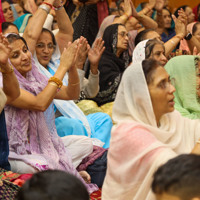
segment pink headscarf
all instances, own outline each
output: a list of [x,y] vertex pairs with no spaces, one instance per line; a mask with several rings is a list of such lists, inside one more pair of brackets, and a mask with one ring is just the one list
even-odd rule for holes
[[1,0],[0,1],[0,23],[5,22],[5,19],[3,13]]

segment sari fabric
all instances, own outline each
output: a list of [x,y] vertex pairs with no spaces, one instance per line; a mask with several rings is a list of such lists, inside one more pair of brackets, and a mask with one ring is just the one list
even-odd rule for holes
[[175,107],[182,115],[191,119],[200,119],[200,102],[199,98],[197,94],[197,89],[199,86],[199,77],[196,75],[199,74],[198,69],[198,62],[200,61],[200,57],[196,56],[188,55],[184,55],[186,56],[178,56],[173,58],[166,64],[165,68],[170,75],[171,78],[175,79],[175,86],[176,90],[174,94],[175,96]]
[[29,18],[33,15],[31,14],[25,14],[17,18],[14,22],[14,23],[17,27],[19,31],[19,33],[23,33],[27,25]]
[[116,124],[112,131],[110,148],[108,152],[108,165],[107,172],[102,191],[102,200],[119,200],[123,199],[130,200],[139,200],[143,199],[148,200],[154,200],[156,199],[151,190],[151,186],[153,174],[159,166],[178,154],[185,153],[190,153],[200,135],[199,131],[200,125],[199,120],[191,120],[183,117],[176,111],[163,115],[160,120],[160,126],[158,127],[155,117],[148,88],[141,64],[140,62],[129,66],[123,75],[117,94],[113,109],[113,119]]
[[[10,106],[6,106],[5,109],[10,151],[9,155],[9,159],[14,159],[20,160],[30,165],[35,168],[39,171],[50,169],[58,169],[66,171],[74,175],[80,179],[85,183],[76,170],[73,166],[71,156],[69,152],[67,152],[61,139],[57,134],[55,126],[53,104],[51,104],[48,109],[44,112],[21,109],[14,107]],[[34,61],[32,59],[32,70],[27,73],[25,79],[15,68],[14,70],[20,84],[20,88],[25,90],[35,95],[41,92],[46,86],[48,82],[47,78],[41,74],[40,74],[35,65]],[[98,188],[94,185],[90,184],[86,186],[90,193]]]
[[0,3],[0,23],[5,22],[5,19],[3,13],[1,0]]
[[94,99],[98,104],[99,105],[113,101],[115,98],[116,94],[121,78],[122,75],[129,63],[129,59],[128,50],[124,51],[119,58],[116,55],[117,50],[118,30],[118,26],[121,24],[114,24],[107,27],[104,32],[103,37],[104,42],[105,50],[100,60],[98,70],[99,68],[100,74],[100,90],[96,97]]

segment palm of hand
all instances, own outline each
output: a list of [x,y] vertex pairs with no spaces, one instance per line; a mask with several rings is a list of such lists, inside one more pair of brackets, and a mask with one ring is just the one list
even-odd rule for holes
[[88,53],[88,58],[91,64],[93,64],[98,63],[101,57],[101,56],[100,52],[96,49],[90,49]]

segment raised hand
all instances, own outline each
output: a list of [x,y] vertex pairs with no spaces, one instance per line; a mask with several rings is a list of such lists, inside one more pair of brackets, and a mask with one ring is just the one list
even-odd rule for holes
[[98,72],[98,65],[103,52],[104,52],[105,49],[104,44],[104,40],[103,42],[102,38],[97,38],[94,43],[93,47],[89,50],[88,54],[88,58],[90,63],[90,68],[93,74],[97,74]]
[[10,67],[9,66],[8,60],[11,50],[11,49],[7,40],[1,33],[0,36],[0,66],[3,71],[8,71]]
[[185,25],[182,21],[183,20],[181,20],[175,17],[177,16],[173,15],[172,16],[172,17],[175,23],[175,29],[176,35],[181,35],[179,36],[184,37],[186,35],[187,31],[186,23]]
[[73,43],[69,42],[68,45],[68,47],[66,48],[64,48],[63,52],[60,59],[60,66],[67,68],[67,70],[68,70],[75,65],[76,58],[79,50],[78,46],[79,42],[79,38],[77,41],[76,39]]
[[80,69],[83,69],[83,66],[86,60],[88,52],[90,48],[89,44],[88,43],[87,39],[81,36],[80,38],[79,45],[79,52],[76,59],[75,66]]
[[124,0],[124,11],[128,16],[132,16],[132,11],[131,0]]
[[132,1],[130,1],[130,3],[132,11],[132,16],[136,18],[138,17],[138,14]]
[[161,12],[163,8],[165,5],[165,0],[157,0],[155,6],[155,8],[156,10]]

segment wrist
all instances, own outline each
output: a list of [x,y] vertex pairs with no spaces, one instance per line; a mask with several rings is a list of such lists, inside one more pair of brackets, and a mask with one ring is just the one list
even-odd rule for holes
[[183,33],[179,33],[177,34],[173,37],[178,38],[181,40],[184,38],[184,34]]

